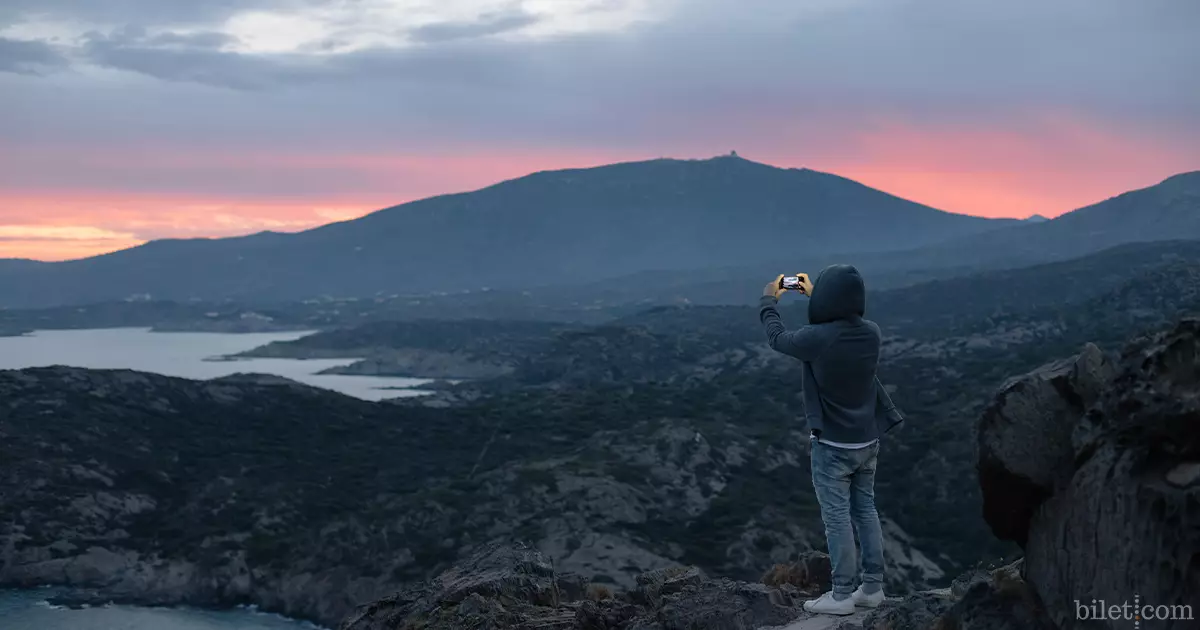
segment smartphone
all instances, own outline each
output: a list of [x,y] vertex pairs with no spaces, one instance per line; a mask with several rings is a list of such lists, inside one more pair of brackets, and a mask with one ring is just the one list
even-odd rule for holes
[[800,276],[785,276],[782,281],[782,288],[790,290],[803,290],[803,284]]

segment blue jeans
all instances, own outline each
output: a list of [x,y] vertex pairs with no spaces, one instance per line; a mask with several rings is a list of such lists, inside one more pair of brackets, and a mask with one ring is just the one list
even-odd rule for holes
[[[856,575],[860,573],[863,585],[882,585],[884,574],[883,542],[880,522],[874,499],[874,481],[880,443],[858,449],[843,449],[819,443],[814,439],[811,443],[811,463],[812,477],[824,524],[829,554],[831,559],[833,592],[837,595],[848,595],[854,591]],[[857,530],[862,552],[861,571],[856,556],[854,530]],[[873,586],[866,586],[865,591],[872,592],[878,589]]]

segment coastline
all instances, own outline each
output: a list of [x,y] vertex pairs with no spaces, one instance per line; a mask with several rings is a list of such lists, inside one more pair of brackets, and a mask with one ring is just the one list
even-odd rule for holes
[[169,604],[150,601],[141,601],[137,598],[105,598],[97,591],[60,586],[44,585],[33,588],[20,588],[0,587],[0,597],[7,593],[19,596],[29,596],[35,605],[44,605],[54,609],[84,610],[94,608],[105,608],[118,607],[151,610],[186,611],[203,611],[225,613],[243,612],[247,614],[269,617],[295,624],[305,630],[335,630],[336,625],[323,625],[317,621],[287,615],[277,612],[263,609],[255,604],[219,605],[199,605],[188,603]]
[[234,361],[252,359],[325,360],[345,361],[349,363],[320,370],[319,375],[370,376],[450,381],[485,380],[509,375],[516,369],[510,362],[482,359],[460,352],[451,352],[414,348],[367,347],[359,348],[311,348],[295,345],[291,342],[274,342],[242,352],[207,359],[214,361]]
[[270,575],[257,568],[244,573],[240,571],[201,571],[191,562],[153,558],[137,561],[133,552],[115,553],[94,548],[86,554],[32,566],[8,566],[0,578],[0,592],[38,593],[47,604],[75,610],[106,606],[217,611],[249,610],[307,624],[318,630],[333,630],[360,605],[395,592],[401,588],[400,584],[349,575],[349,571],[337,568],[317,575],[307,573]]

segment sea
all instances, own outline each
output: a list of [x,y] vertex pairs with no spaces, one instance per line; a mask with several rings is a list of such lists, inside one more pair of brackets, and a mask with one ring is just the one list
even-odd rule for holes
[[324,369],[353,363],[355,359],[280,359],[258,358],[227,360],[221,358],[276,341],[290,341],[312,333],[300,332],[231,334],[227,333],[162,333],[143,328],[117,328],[115,329],[38,331],[19,337],[0,337],[0,370],[57,365],[103,369],[130,369],[192,379],[209,379],[239,373],[261,373],[282,376],[313,386],[337,391],[366,400],[377,400],[422,394],[418,387],[430,381],[410,378],[317,374]]
[[105,606],[74,609],[52,606],[46,602],[54,589],[10,591],[0,590],[0,627],[4,630],[320,630],[319,626],[245,608],[227,611],[212,611],[184,608],[158,608],[119,606]]
[[[233,334],[223,333],[161,333],[139,328],[93,330],[39,331],[20,337],[0,337],[0,370],[59,365],[103,369],[130,369],[192,379],[209,379],[241,372],[273,374],[370,401],[421,394],[419,387],[429,381],[420,379],[316,374],[323,369],[351,363],[354,359],[324,360],[265,359],[215,360],[275,341],[294,340],[310,332]],[[247,609],[226,611],[110,606],[73,610],[49,605],[46,600],[53,590],[15,591],[0,590],[0,630],[298,630],[318,628],[313,625]]]

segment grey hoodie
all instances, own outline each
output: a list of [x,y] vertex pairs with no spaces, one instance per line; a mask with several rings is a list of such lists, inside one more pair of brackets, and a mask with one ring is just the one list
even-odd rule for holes
[[880,328],[873,322],[865,319],[865,286],[857,269],[849,265],[833,265],[822,271],[815,281],[808,306],[809,325],[789,331],[783,326],[774,296],[763,296],[759,314],[770,346],[775,350],[803,361],[803,396],[806,417],[810,430],[819,438],[834,442],[852,444],[872,442],[903,420],[876,376],[881,344]]

